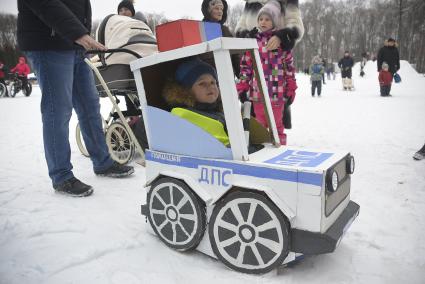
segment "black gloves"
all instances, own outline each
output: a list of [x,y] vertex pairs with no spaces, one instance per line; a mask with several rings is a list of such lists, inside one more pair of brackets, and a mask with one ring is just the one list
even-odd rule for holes
[[258,35],[259,30],[255,27],[250,31],[249,32],[247,36],[249,38],[256,38],[257,33]]
[[239,32],[235,35],[239,38],[255,38],[258,32],[258,30],[257,28],[253,28],[253,29],[249,31],[250,30],[244,30],[240,32]]
[[239,94],[239,100],[240,100],[242,104],[247,101],[249,101],[248,93],[247,92],[243,92]]
[[292,50],[292,49],[295,45],[295,43],[299,36],[298,30],[295,28],[286,28],[279,30],[274,33],[281,41],[281,45],[283,50],[286,51]]

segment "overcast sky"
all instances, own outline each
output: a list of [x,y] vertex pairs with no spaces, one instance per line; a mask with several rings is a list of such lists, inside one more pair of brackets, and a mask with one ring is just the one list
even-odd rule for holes
[[[136,11],[161,13],[162,12],[170,19],[177,19],[187,15],[195,19],[202,19],[201,6],[202,0],[136,0],[135,7]],[[91,0],[91,2],[93,13],[93,19],[103,19],[106,15],[117,12],[117,7],[120,1],[121,0]],[[9,13],[17,14],[17,0],[0,0],[0,12]],[[245,1],[239,0],[227,0],[229,5],[234,5],[238,3],[242,3]]]

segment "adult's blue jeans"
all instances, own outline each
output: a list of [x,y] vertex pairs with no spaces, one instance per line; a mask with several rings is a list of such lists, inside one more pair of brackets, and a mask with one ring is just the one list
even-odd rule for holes
[[113,161],[110,157],[103,132],[100,111],[99,97],[95,87],[93,73],[84,61],[84,55],[82,50],[50,51],[30,51],[26,53],[35,72],[42,92],[41,107],[45,156],[47,162],[49,174],[54,186],[73,177],[72,166],[70,159],[71,155],[69,139],[69,122],[74,108],[78,118],[83,138],[93,164],[94,171],[101,171],[111,166]]

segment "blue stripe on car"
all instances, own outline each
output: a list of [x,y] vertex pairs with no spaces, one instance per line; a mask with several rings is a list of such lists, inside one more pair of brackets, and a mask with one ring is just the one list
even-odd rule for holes
[[234,174],[263,178],[288,181],[320,186],[322,185],[322,174],[292,171],[288,171],[277,169],[232,163],[222,161],[210,160],[205,160],[197,158],[188,157],[184,157],[172,154],[156,152],[154,152],[147,150],[145,154],[146,160],[152,161],[164,164],[176,166],[196,169],[200,166],[207,166],[221,168],[231,169]]

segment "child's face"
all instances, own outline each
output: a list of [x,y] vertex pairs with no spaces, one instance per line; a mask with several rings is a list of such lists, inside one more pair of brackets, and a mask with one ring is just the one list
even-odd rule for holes
[[382,69],[385,71],[388,71],[389,70],[388,66],[384,66]]
[[212,75],[208,74],[202,74],[198,79],[193,85],[191,89],[196,101],[200,103],[214,103],[218,99],[219,93],[217,83],[215,79]]
[[272,20],[269,15],[263,14],[258,19],[258,25],[261,31],[263,32],[271,30],[273,28],[273,24]]

